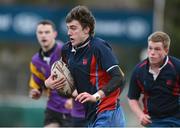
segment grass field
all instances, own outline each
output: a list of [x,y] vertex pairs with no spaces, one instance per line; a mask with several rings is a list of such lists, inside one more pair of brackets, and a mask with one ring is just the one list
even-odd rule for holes
[[[46,103],[47,98],[43,98],[39,100],[33,100],[27,97],[21,96],[1,96],[0,99],[0,115],[1,113],[0,127],[42,127],[43,124],[44,110]],[[127,102],[127,88],[125,88],[120,98],[121,100],[121,104],[124,110],[126,119],[126,127],[141,127],[138,122],[136,117],[132,111],[130,109]]]

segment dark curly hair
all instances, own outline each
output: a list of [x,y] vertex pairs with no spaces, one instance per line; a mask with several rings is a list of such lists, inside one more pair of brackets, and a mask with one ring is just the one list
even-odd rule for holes
[[92,37],[94,35],[95,23],[95,19],[90,10],[85,6],[80,6],[80,5],[75,7],[67,14],[66,19],[66,23],[68,23],[72,21],[72,20],[76,20],[79,21],[79,22],[81,25],[83,29],[87,27],[91,28],[90,29],[89,33]]

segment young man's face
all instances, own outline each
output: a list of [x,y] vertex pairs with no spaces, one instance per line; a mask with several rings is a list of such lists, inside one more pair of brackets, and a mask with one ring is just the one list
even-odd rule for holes
[[159,66],[162,64],[165,57],[168,53],[168,49],[165,49],[162,43],[163,42],[155,42],[149,41],[148,44],[148,48],[147,52],[150,64],[150,65]]
[[39,42],[42,48],[44,49],[48,48],[47,49],[53,45],[57,34],[56,31],[54,31],[51,25],[47,24],[43,25],[44,24],[41,24],[37,26],[36,35]]
[[89,34],[89,29],[88,27],[83,29],[80,23],[78,23],[80,22],[76,20],[72,20],[72,21],[67,23],[68,35],[70,39],[72,46],[76,46],[80,44],[86,40],[88,38]]

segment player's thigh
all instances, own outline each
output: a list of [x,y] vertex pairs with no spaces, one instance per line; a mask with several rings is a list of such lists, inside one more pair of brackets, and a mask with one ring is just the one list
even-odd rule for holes
[[50,109],[46,109],[45,113],[44,126],[53,125],[57,125],[58,123],[58,126],[64,126],[62,127],[71,126],[71,122],[70,124],[71,120],[71,118],[69,114],[60,113],[52,110]]
[[124,113],[121,107],[118,107],[114,110],[106,111],[99,114],[98,115],[93,125],[93,127],[123,127],[125,126],[125,122]]
[[82,118],[72,117],[72,126],[77,127],[86,127],[87,125],[87,120],[84,118]]

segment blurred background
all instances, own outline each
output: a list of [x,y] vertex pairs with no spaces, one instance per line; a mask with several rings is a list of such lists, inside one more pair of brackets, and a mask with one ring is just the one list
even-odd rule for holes
[[125,73],[126,77],[126,86],[121,97],[121,103],[125,111],[127,123],[126,127],[140,127],[139,123],[127,104],[127,96],[128,84],[133,67],[141,60],[146,57],[147,36],[153,32],[153,31],[160,30],[164,31],[170,35],[172,41],[171,43],[170,54],[180,59],[180,42],[180,18],[179,14],[180,10],[180,0],[109,0],[35,0],[0,0],[0,116],[0,126],[9,127],[13,126],[30,127],[32,126],[43,127],[43,118],[44,108],[47,100],[45,96],[37,101],[31,100],[28,96],[29,67],[29,63],[33,54],[39,49],[39,46],[36,39],[35,32],[36,24],[43,19],[50,19],[55,22],[58,32],[58,39],[66,42],[68,39],[66,33],[65,16],[70,9],[77,5],[86,5],[93,13],[96,19],[96,30],[95,28],[96,35],[108,41],[113,48],[120,62],[121,67]]

